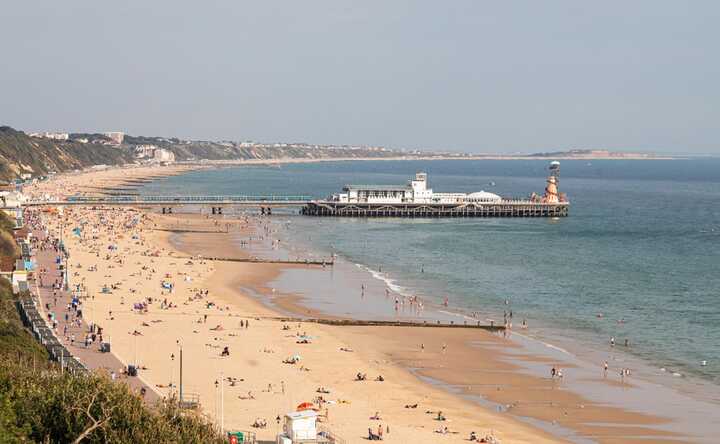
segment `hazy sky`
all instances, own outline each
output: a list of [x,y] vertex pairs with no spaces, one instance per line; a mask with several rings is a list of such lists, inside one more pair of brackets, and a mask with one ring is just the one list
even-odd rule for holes
[[589,147],[650,150],[681,153],[720,153],[720,2],[715,1],[548,1],[479,1],[330,0],[316,1],[180,1],[176,0],[54,1],[5,1],[0,9],[0,122],[25,130],[122,131],[138,135],[158,135],[205,139],[381,144],[385,146],[443,148],[482,152],[506,152]]

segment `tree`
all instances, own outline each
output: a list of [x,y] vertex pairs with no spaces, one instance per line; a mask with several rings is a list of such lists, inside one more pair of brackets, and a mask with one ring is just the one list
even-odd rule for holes
[[0,231],[0,256],[17,258],[21,254],[18,246],[13,236],[9,232],[5,231]]

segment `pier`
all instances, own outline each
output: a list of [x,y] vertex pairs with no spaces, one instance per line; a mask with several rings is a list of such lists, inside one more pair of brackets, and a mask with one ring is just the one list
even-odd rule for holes
[[[188,195],[154,196],[131,194],[118,194],[116,195],[94,196],[72,196],[66,199],[56,200],[36,200],[24,201],[18,205],[25,207],[38,207],[49,206],[53,207],[80,206],[93,209],[98,209],[109,206],[118,207],[159,208],[163,214],[171,214],[180,207],[210,207],[213,215],[223,215],[223,208],[234,207],[250,207],[258,208],[263,215],[271,215],[273,207],[299,207],[307,205],[311,200],[311,196],[249,195]],[[4,207],[8,207],[7,203]]]
[[527,201],[503,201],[495,203],[479,203],[435,204],[395,203],[391,204],[369,203],[345,203],[329,201],[312,201],[302,208],[301,213],[310,216],[359,217],[381,217],[426,218],[453,217],[458,218],[477,217],[566,217],[569,213],[569,203],[565,202],[551,203],[546,203]]
[[419,203],[382,203],[360,202],[341,202],[330,200],[314,200],[307,196],[157,196],[118,195],[98,197],[71,197],[65,200],[49,201],[25,201],[22,206],[75,206],[96,207],[113,206],[158,207],[165,213],[170,214],[179,207],[190,206],[208,206],[212,208],[212,214],[222,215],[224,207],[252,207],[259,208],[263,214],[272,215],[271,207],[300,207],[300,214],[310,216],[343,217],[361,217],[439,218],[496,217],[568,217],[570,202],[539,202],[528,200],[503,200],[495,202]]

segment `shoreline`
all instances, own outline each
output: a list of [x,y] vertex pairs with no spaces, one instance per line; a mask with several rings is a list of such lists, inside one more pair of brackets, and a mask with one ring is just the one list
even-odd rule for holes
[[[260,318],[273,312],[248,298],[240,299],[234,288],[234,279],[241,279],[244,284],[261,284],[268,281],[278,268],[264,264],[179,260],[174,252],[164,247],[168,234],[152,230],[161,216],[123,209],[106,208],[104,212],[78,209],[66,210],[75,220],[82,221],[82,234],[75,237],[56,215],[46,215],[45,220],[51,232],[62,231],[72,257],[70,264],[71,286],[81,282],[88,295],[82,302],[85,318],[102,326],[116,356],[123,362],[140,364],[142,378],[167,396],[177,392],[177,361],[167,357],[178,353],[177,340],[185,351],[185,396],[200,399],[203,414],[218,419],[218,392],[214,381],[232,378],[223,384],[226,392],[224,407],[227,429],[249,430],[254,417],[269,420],[294,409],[295,405],[318,396],[313,387],[331,387],[333,395],[321,410],[326,425],[349,442],[361,442],[368,425],[376,428],[377,422],[367,418],[374,412],[382,412],[382,423],[393,431],[386,439],[398,442],[433,438],[439,428],[448,427],[448,434],[463,439],[472,431],[495,436],[506,442],[559,442],[541,430],[518,423],[514,419],[472,408],[470,404],[443,391],[418,383],[401,369],[391,365],[383,353],[361,345],[357,336],[348,343],[337,339],[334,328],[304,323],[292,328],[284,322]],[[371,375],[384,374],[385,382],[355,382],[355,370]],[[282,358],[299,354],[303,357],[301,366],[282,364]],[[173,282],[170,292],[147,284],[143,280]],[[301,332],[314,338],[312,345],[295,345]],[[426,411],[442,411],[448,422],[435,422]],[[422,399],[422,410],[404,409],[403,399],[416,403]],[[257,429],[259,439],[273,439],[273,430]],[[225,343],[233,352],[225,359],[218,353]],[[99,256],[105,245],[114,246],[107,255]],[[238,327],[238,320],[253,323],[250,328]],[[284,326],[297,333],[283,335]],[[143,299],[146,308],[140,310],[136,307]]]
[[[422,381],[434,381],[433,386],[449,388],[454,394],[484,407],[498,408],[502,413],[510,413],[517,420],[524,418],[537,418],[530,423],[563,439],[580,442],[591,436],[599,442],[614,442],[611,436],[637,436],[662,438],[664,442],[686,442],[687,437],[659,428],[670,422],[665,419],[646,414],[624,411],[615,407],[593,406],[593,402],[571,391],[567,392],[567,387],[534,374],[524,374],[527,367],[548,366],[553,364],[536,350],[530,351],[516,343],[485,332],[479,337],[469,332],[449,332],[442,328],[437,332],[421,333],[416,329],[427,330],[420,327],[409,327],[415,340],[413,345],[407,342],[393,343],[378,347],[406,371]],[[484,371],[477,368],[462,368],[462,359],[440,367],[421,360],[408,349],[420,341],[426,345],[430,344],[439,349],[441,345],[436,335],[441,335],[450,348],[460,349],[462,356],[476,356],[485,361],[493,361],[489,364],[492,383],[488,381],[488,374],[477,379],[477,374]],[[300,296],[291,294],[279,296],[265,283],[254,289],[252,297],[237,290],[233,296],[240,299],[250,298],[266,307],[297,315],[338,319],[337,315],[328,314],[308,307]],[[634,389],[634,383],[620,383],[609,378],[593,377],[593,383],[606,384],[612,389],[629,390]],[[376,344],[380,340],[394,334],[386,328],[378,327],[375,331],[362,332]],[[556,409],[549,409],[539,401],[547,392],[558,388],[563,391],[555,401],[547,401]],[[588,417],[607,419],[599,422],[613,424],[605,426],[589,426],[581,423]],[[187,254],[197,254],[200,250],[175,245]],[[568,409],[579,415],[578,422],[568,421]],[[522,350],[518,357],[505,353],[507,348]],[[574,364],[563,364],[564,369],[575,369]],[[343,337],[346,326],[335,333]],[[529,397],[522,396],[521,391],[533,392]],[[352,335],[344,336],[345,341],[352,341]],[[510,389],[501,391],[501,387],[506,387],[510,380]],[[234,288],[238,288],[241,282],[234,282]],[[190,233],[182,236],[188,238],[193,237]],[[502,374],[493,374],[501,368]],[[284,270],[280,267],[275,276]],[[563,362],[562,357],[554,362]],[[438,358],[437,353],[430,361]]]
[[[436,367],[423,362],[423,356],[417,356],[417,344],[419,340],[427,341],[427,345],[434,344],[436,350],[428,361],[434,362],[444,357],[438,353],[440,339],[417,331],[417,329],[409,328],[409,334],[413,334],[413,339],[404,341],[393,337],[395,330],[389,332],[381,327],[366,328],[354,327],[328,328],[321,326],[317,330],[336,339],[340,338],[340,342],[354,344],[361,338],[374,345],[375,350],[362,351],[363,355],[369,357],[371,364],[373,359],[379,362],[387,361],[391,367],[396,366],[400,368],[398,375],[403,379],[410,377],[417,379],[421,387],[427,387],[428,382],[422,382],[421,379],[444,381],[449,384],[450,388],[461,386],[468,380],[467,376],[478,372],[478,369],[466,370],[459,373],[464,375],[462,381],[454,380],[445,373],[452,373],[448,368]],[[277,300],[278,304],[290,310],[309,311],[302,304],[301,296],[288,294],[275,295],[269,284],[288,268],[271,264],[222,264],[215,262],[208,267],[209,274],[205,275],[202,282],[211,282],[208,286],[213,293],[223,294],[220,298],[229,306],[233,306],[232,313],[240,312],[249,319],[262,313],[272,313],[267,306],[251,295],[244,294],[237,288],[244,287],[255,287],[260,298]],[[483,338],[484,346],[475,351],[467,345],[469,339],[462,337],[445,337],[453,356],[458,349],[462,354],[475,353],[482,361],[498,359],[492,363],[489,379],[494,381],[491,385],[499,387],[505,386],[508,379],[511,385],[520,384],[526,389],[530,386],[536,393],[532,396],[540,396],[548,390],[547,381],[540,378],[534,378],[531,382],[525,379],[530,377],[522,374],[521,366],[501,362],[505,359],[513,360],[503,354],[509,346],[505,341],[495,342],[495,338]],[[557,421],[562,426],[554,426],[553,432],[562,439],[569,437],[579,442],[584,435],[594,436],[601,442],[615,442],[613,437],[622,432],[627,436],[634,436],[645,433],[654,433],[646,427],[652,425],[661,425],[664,421],[659,418],[640,417],[628,412],[620,412],[622,417],[612,417],[614,423],[632,422],[634,425],[626,429],[620,429],[616,427],[609,427],[610,430],[584,430],[578,435],[566,436],[573,427],[564,428],[562,417]],[[540,416],[548,406],[533,407],[524,403],[513,405],[517,397],[509,390],[499,390],[503,395],[491,392],[479,395],[497,405],[510,405],[514,416]],[[216,236],[210,233],[171,234],[186,244],[193,242],[204,251],[210,251],[208,238]],[[489,411],[493,406],[478,407],[477,402],[468,401],[468,397],[478,397],[478,391],[458,389],[459,393],[451,394],[451,399],[461,398],[470,403],[466,406],[474,412],[481,408]],[[171,233],[156,233],[148,236],[147,244],[157,243],[170,252]],[[231,251],[235,254],[243,254],[247,251],[234,247],[223,233],[217,233],[220,240],[216,240],[217,247],[223,251]],[[577,406],[570,416],[590,415],[596,418],[609,418],[606,413],[584,408],[578,410]],[[584,405],[582,398],[565,398],[563,403],[558,403],[558,409],[562,405]],[[519,424],[508,428],[521,427],[525,425],[504,412],[498,415],[505,421],[509,420],[511,424]],[[533,433],[537,433],[530,442],[538,442],[541,435],[550,440],[539,427],[530,427]],[[568,390],[566,386],[550,388],[565,396]],[[246,276],[239,276],[234,280],[225,276],[240,273],[254,276],[250,279]],[[127,355],[132,347],[127,344],[119,353]],[[661,433],[653,436],[657,438],[669,438],[674,435]],[[501,428],[497,428],[499,438],[507,437]],[[531,363],[537,363],[539,359],[523,356]],[[680,436],[681,440],[664,442],[685,442],[681,439],[692,439],[687,436]],[[471,384],[470,387],[488,385],[486,380],[481,384]],[[523,442],[521,438],[519,441],[508,436],[511,442]],[[157,383],[156,375],[150,375],[152,381]],[[184,316],[189,319],[194,316],[187,312]],[[393,412],[393,416],[403,417],[401,413]],[[438,392],[437,399],[445,399]],[[308,330],[317,328],[314,326],[307,326]],[[463,363],[453,361],[453,366]],[[513,359],[522,362],[522,357]],[[171,344],[165,337],[164,342]],[[609,434],[602,438],[602,433]],[[160,216],[151,215],[154,219]],[[249,235],[249,231],[242,235]],[[483,373],[485,378],[489,374]],[[411,376],[416,373],[420,376]],[[632,442],[624,439],[623,442]],[[80,274],[85,275],[81,269]],[[345,438],[350,438],[346,433]],[[358,354],[362,353],[358,348]],[[393,373],[398,369],[392,369]],[[174,259],[180,260],[179,256]],[[428,352],[426,356],[432,355]]]
[[532,156],[510,156],[494,155],[462,156],[429,156],[399,156],[377,157],[347,157],[325,158],[287,158],[265,159],[244,159],[189,161],[179,161],[174,164],[201,167],[214,167],[218,168],[227,167],[296,164],[334,162],[373,161],[423,161],[446,160],[460,161],[473,160],[536,160],[540,161],[559,160],[576,160],[581,161],[604,160],[631,160],[635,161],[650,160],[681,160],[689,157],[679,156],[589,156],[585,157],[571,156],[544,157]]

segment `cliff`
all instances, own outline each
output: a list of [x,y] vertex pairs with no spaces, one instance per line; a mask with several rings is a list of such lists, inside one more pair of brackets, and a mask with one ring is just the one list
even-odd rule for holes
[[96,143],[82,143],[75,141],[63,141],[32,137],[23,132],[3,125],[0,129],[0,180],[11,180],[25,173],[29,173],[35,176],[43,175],[51,171],[59,172],[101,164],[114,165],[126,163],[133,160],[130,150]]

